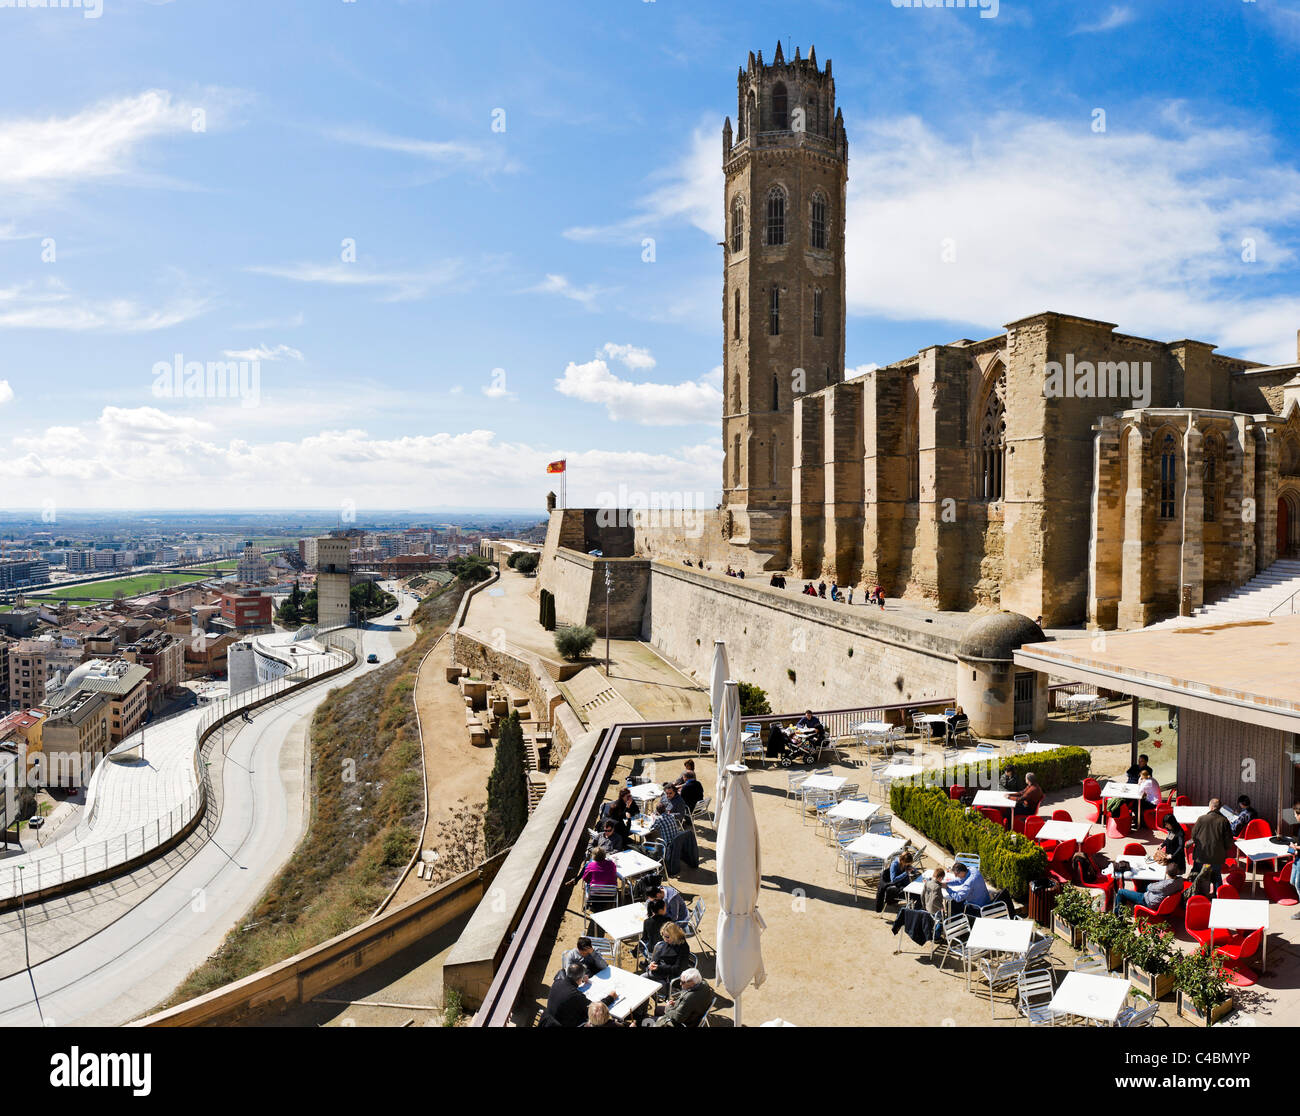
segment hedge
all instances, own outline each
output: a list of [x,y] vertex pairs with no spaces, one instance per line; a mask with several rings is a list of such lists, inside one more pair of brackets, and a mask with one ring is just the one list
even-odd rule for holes
[[[1039,785],[1046,794],[1071,786],[1081,785],[1089,773],[1091,756],[1087,750],[1079,747],[1063,747],[1049,751],[1030,754],[996,755],[991,758],[947,769],[943,773],[942,785],[946,787],[952,785],[998,789],[1002,787],[1018,790],[1025,786],[1024,775],[1031,772],[1037,775]],[[991,766],[997,764],[999,776],[996,787],[991,777]]]
[[1006,888],[1018,901],[1027,899],[1029,881],[1047,876],[1047,856],[1039,845],[1017,833],[1010,832],[979,814],[950,799],[946,790],[935,787],[896,782],[891,787],[890,801],[893,813],[905,823],[954,854],[960,852],[979,853],[982,875],[991,886]]

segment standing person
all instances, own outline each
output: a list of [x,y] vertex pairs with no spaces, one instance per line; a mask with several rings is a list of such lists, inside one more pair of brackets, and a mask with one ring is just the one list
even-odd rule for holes
[[1202,870],[1207,870],[1216,889],[1222,882],[1221,868],[1224,862],[1231,853],[1235,846],[1230,824],[1220,812],[1222,803],[1217,797],[1209,801],[1207,812],[1200,817],[1193,827],[1191,838],[1194,845],[1193,876],[1198,876]]
[[826,596],[826,591],[827,587],[825,581],[820,581],[818,587],[818,596],[824,599]]
[[851,585],[848,589],[847,596],[847,603],[851,606],[853,603],[854,586]]
[[885,593],[882,585],[877,584],[873,591],[873,598],[879,606],[882,611],[885,607]]

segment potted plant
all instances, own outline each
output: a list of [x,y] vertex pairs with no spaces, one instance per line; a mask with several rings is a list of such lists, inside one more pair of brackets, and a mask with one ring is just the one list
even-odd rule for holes
[[1132,922],[1126,908],[1113,912],[1091,913],[1083,928],[1086,943],[1106,958],[1108,968],[1113,971],[1122,968],[1125,944],[1132,933]]
[[1174,965],[1178,952],[1174,944],[1174,934],[1166,927],[1154,924],[1143,927],[1136,926],[1124,944],[1125,974],[1137,990],[1154,1001],[1167,996],[1174,986]]
[[1083,946],[1085,925],[1093,913],[1091,902],[1081,889],[1066,884],[1057,897],[1052,916],[1053,931],[1068,940],[1073,948],[1079,949]]
[[1221,957],[1203,950],[1198,950],[1177,960],[1173,968],[1177,993],[1177,1012],[1180,1017],[1205,1026],[1211,1026],[1232,1011],[1234,1002]]

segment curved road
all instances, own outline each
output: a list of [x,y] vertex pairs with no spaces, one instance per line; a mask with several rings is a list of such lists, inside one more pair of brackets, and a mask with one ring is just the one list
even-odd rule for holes
[[[304,785],[305,735],[309,715],[334,688],[326,684],[259,712],[228,741],[221,817],[212,838],[169,879],[114,923],[59,955],[0,980],[0,1026],[121,1025],[153,1008],[214,950],[269,883],[300,840],[307,818],[307,789]],[[372,621],[364,632],[361,667],[342,677],[341,685],[378,666],[363,661],[373,652],[384,665],[414,639],[405,624],[391,613]],[[397,613],[407,618],[416,601],[400,592]]]

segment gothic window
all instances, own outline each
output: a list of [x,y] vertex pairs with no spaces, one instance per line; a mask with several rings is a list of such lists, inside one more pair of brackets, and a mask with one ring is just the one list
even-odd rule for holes
[[808,100],[806,126],[807,131],[816,134],[821,134],[818,99],[815,95],[811,95]]
[[753,91],[750,91],[746,99],[746,105],[744,135],[748,136],[751,130],[756,125],[756,100]]
[[744,249],[744,207],[742,199],[737,198],[733,204],[732,212],[731,247],[735,253]]
[[788,100],[786,86],[779,82],[773,87],[772,96],[772,125],[774,130],[782,131],[788,129]]
[[1005,372],[989,393],[984,407],[980,430],[980,498],[985,501],[995,502],[1003,500],[1006,447],[1006,423],[1003,395],[1005,391]]
[[1176,494],[1176,463],[1177,443],[1172,433],[1167,433],[1162,441],[1160,449],[1160,475],[1159,518],[1167,520],[1175,518]]
[[739,340],[741,337],[741,298],[740,289],[734,290],[733,305],[733,334],[735,339]]
[[776,336],[780,334],[780,289],[774,285],[770,290],[769,311],[769,335]]
[[1292,435],[1288,435],[1283,439],[1281,447],[1279,471],[1283,474],[1288,475],[1300,474],[1300,441]]
[[732,484],[733,488],[740,486],[740,434],[733,435],[732,460]]
[[773,187],[768,194],[766,204],[766,228],[765,243],[769,246],[781,246],[785,244],[785,224],[786,196],[784,190],[779,187]]
[[773,375],[772,380],[772,406],[771,408],[774,412],[779,410],[779,383],[777,375]]
[[1203,454],[1203,518],[1205,522],[1216,522],[1219,516],[1225,467],[1225,451],[1222,441],[1217,434],[1211,434],[1205,439]]
[[819,191],[812,197],[811,210],[810,244],[813,249],[825,249],[827,245],[827,204],[825,196]]
[[903,453],[907,470],[907,501],[912,502],[919,501],[920,489],[919,422],[919,399],[915,381],[909,381],[905,394],[904,434]]
[[823,337],[823,291],[819,288],[814,290],[813,295],[812,324],[813,337]]

